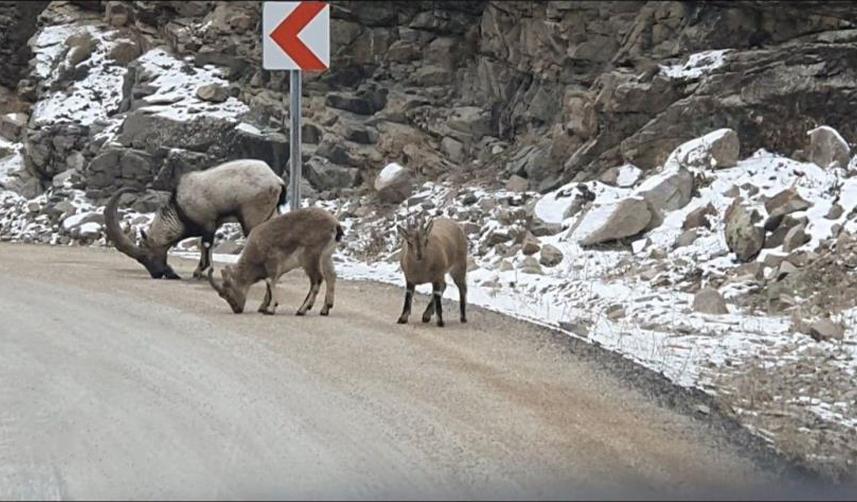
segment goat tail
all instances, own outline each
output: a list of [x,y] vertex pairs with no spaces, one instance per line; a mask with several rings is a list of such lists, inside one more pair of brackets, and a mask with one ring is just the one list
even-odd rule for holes
[[344,235],[344,231],[341,225],[337,225],[336,229],[335,240],[337,242],[341,242],[342,239]]
[[277,204],[278,211],[286,203],[287,195],[287,187],[285,182],[280,178],[280,191]]

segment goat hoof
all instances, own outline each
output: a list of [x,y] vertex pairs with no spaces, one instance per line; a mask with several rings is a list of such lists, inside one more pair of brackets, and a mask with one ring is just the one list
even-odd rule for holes
[[466,317],[462,317],[460,320],[461,323],[467,323],[467,319]]
[[407,323],[407,319],[405,318],[399,318],[397,322],[399,324],[405,324]]
[[430,322],[431,318],[430,316],[426,316],[422,317],[422,323],[426,323]]
[[328,316],[329,314],[329,310],[325,309],[323,309],[320,313],[321,316]]
[[304,311],[298,310],[295,315],[298,316],[305,316],[306,312]]
[[440,327],[444,327],[445,325],[444,321],[440,320],[437,322],[437,326]]

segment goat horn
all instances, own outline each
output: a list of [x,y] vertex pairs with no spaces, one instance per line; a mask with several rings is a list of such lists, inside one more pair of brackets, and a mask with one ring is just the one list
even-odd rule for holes
[[119,251],[145,265],[146,259],[145,254],[141,248],[132,242],[128,235],[122,231],[120,226],[117,212],[117,208],[120,197],[125,193],[134,191],[126,187],[115,192],[110,198],[104,210],[105,222],[105,228],[108,240],[112,242]]

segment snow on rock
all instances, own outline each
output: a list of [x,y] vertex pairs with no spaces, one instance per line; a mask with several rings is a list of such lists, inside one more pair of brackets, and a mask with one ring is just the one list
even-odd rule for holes
[[398,203],[406,199],[412,190],[412,181],[410,173],[406,168],[397,163],[393,162],[384,167],[375,179],[374,187],[381,199],[387,202]]
[[609,169],[598,179],[602,182],[609,185],[626,188],[633,186],[640,178],[642,174],[642,170],[631,164],[625,164],[621,166],[616,166]]
[[[97,121],[106,121],[109,115],[117,109],[122,97],[123,80],[127,70],[123,66],[113,64],[109,61],[108,54],[114,42],[108,39],[112,32],[91,24],[64,24],[44,27],[30,43],[35,59],[34,74],[40,78],[40,85],[48,89],[59,79],[63,79],[78,67],[87,66],[86,75],[82,80],[73,81],[69,88],[45,93],[34,106],[31,115],[31,127],[61,122],[72,122],[82,125],[90,125]],[[63,59],[69,38],[90,36],[94,44],[91,54],[76,66]]]
[[670,165],[675,162],[684,167],[715,168],[724,168],[736,166],[740,149],[740,142],[737,134],[733,130],[725,128],[716,130],[701,137],[687,142],[681,145],[672,152],[665,164]]
[[723,65],[725,61],[725,57],[729,50],[724,48],[723,50],[711,50],[693,54],[689,56],[687,61],[683,64],[667,65],[660,65],[660,69],[661,73],[670,78],[679,79],[696,79]]
[[579,224],[572,234],[572,238],[578,241],[581,245],[586,246],[613,241],[636,235],[646,228],[652,217],[645,199],[641,197],[630,197],[620,201],[607,204],[594,208],[583,216]]
[[210,116],[220,118],[235,119],[249,111],[248,106],[231,96],[220,102],[212,102],[201,99],[197,96],[198,88],[208,85],[228,87],[229,82],[222,77],[222,72],[212,65],[199,68],[175,57],[162,48],[155,48],[144,53],[138,60],[143,72],[151,75],[154,79],[148,84],[157,91],[143,98],[148,105],[140,109],[178,121],[184,121],[197,116]]

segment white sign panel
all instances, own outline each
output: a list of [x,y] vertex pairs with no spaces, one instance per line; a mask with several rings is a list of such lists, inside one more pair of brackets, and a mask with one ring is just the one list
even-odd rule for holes
[[329,29],[330,23],[329,6],[326,2],[312,1],[300,2],[264,2],[262,27],[263,68],[267,70],[288,70],[323,71],[329,67],[330,55],[330,42]]

